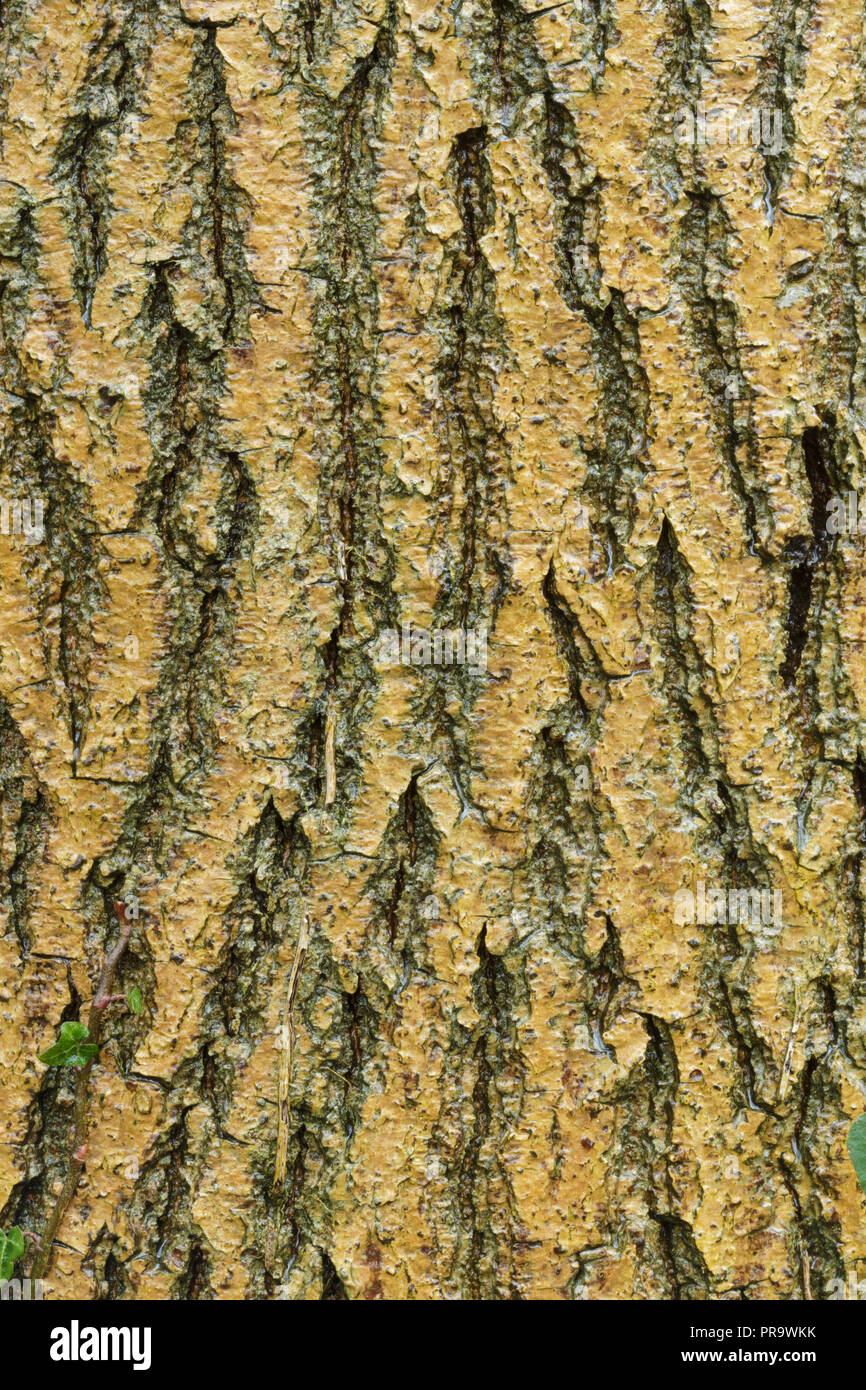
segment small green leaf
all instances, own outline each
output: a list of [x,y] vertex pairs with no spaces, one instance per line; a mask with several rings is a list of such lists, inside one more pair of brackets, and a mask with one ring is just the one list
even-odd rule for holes
[[140,990],[137,986],[133,986],[128,990],[127,999],[128,1007],[133,1014],[141,1014],[143,1009],[142,995]]
[[39,1060],[49,1066],[82,1066],[97,1056],[98,1045],[86,1041],[89,1035],[87,1026],[79,1022],[67,1021],[61,1024],[58,1041],[40,1055]]
[[854,1121],[849,1130],[847,1142],[850,1155],[862,1189],[866,1192],[866,1114]]
[[0,1282],[4,1282],[12,1278],[15,1263],[24,1254],[24,1239],[19,1227],[15,1226],[10,1228],[6,1235],[0,1230]]

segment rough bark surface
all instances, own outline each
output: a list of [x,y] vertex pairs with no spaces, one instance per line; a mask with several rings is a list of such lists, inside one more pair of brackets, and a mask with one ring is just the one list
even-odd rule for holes
[[[1,1220],[40,1233],[70,1170],[74,1075],[37,1061],[64,1019],[86,1019],[103,960],[117,938],[114,902],[141,903],[115,987],[141,989],[143,1013],[108,1009],[90,1089],[86,1162],[50,1258],[48,1290],[61,1298],[826,1298],[835,1279],[866,1275],[864,1204],[844,1149],[846,1125],[866,1108],[864,945],[866,850],[866,571],[861,534],[828,534],[831,497],[866,487],[864,55],[861,0],[47,0],[0,0],[0,488],[5,499],[44,498],[44,539],[0,534]],[[487,670],[381,664],[376,641],[402,625],[489,630]],[[782,892],[782,922],[678,923],[674,894],[700,885]],[[769,145],[676,142],[677,112],[700,107],[777,112],[781,138]]]

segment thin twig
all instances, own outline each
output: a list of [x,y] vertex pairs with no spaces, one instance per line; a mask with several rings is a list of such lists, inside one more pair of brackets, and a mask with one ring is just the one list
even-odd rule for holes
[[[46,1274],[52,1256],[55,1237],[74,1195],[85,1164],[89,1114],[89,1079],[96,1056],[78,1070],[74,1091],[72,1136],[70,1145],[69,1168],[65,1182],[52,1210],[35,1255],[30,1273],[30,1278],[42,1278]],[[92,1000],[88,1020],[88,1040],[99,1046],[107,999],[110,994],[116,968],[127,947],[132,925],[124,920],[122,905],[118,904],[114,907],[121,927],[116,945],[105,956],[96,991]]]
[[810,1271],[810,1260],[808,1247],[805,1241],[801,1237],[800,1246],[800,1252],[801,1266],[804,1289],[804,1299],[808,1301],[812,1301],[812,1295]]
[[321,1069],[328,1072],[343,1083],[348,1089],[357,1091],[359,1088],[354,1085],[343,1075],[334,1069],[324,1064],[319,1064]]
[[326,713],[324,748],[325,781],[324,804],[327,807],[335,801],[336,791],[335,745],[336,737],[336,704],[332,693],[329,697]]
[[794,1054],[800,1022],[800,1001],[798,988],[795,983],[795,1011],[781,1071],[777,1095],[778,1102],[784,1102],[789,1088],[793,1069]]
[[286,1177],[289,1128],[291,1110],[290,1097],[295,1039],[294,1006],[299,977],[308,948],[310,927],[308,914],[304,912],[302,919],[295,955],[288,983],[285,1011],[285,1021],[282,1032],[282,1050],[280,1059],[277,1145],[273,1187],[278,1188],[282,1186]]

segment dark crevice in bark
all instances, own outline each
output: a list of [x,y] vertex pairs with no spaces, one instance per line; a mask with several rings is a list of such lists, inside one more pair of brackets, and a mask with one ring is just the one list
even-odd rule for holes
[[0,856],[0,867],[8,883],[2,896],[9,915],[9,924],[15,935],[22,960],[28,959],[32,945],[29,920],[33,904],[29,882],[30,876],[39,865],[47,842],[51,816],[45,790],[36,775],[25,742],[5,702],[0,699],[0,844],[14,844],[14,857]]
[[844,866],[844,874],[848,881],[853,917],[853,959],[856,978],[861,981],[864,977],[864,948],[866,944],[866,906],[864,902],[863,881],[864,859],[866,855],[866,766],[862,753],[858,753],[852,773],[853,787],[859,818],[859,846],[857,852],[847,860]]
[[[572,736],[555,726],[545,726],[540,732],[534,759],[535,771],[530,784],[528,808],[529,824],[525,869],[532,894],[532,918],[570,959],[590,968],[584,944],[585,919],[601,869],[602,812],[595,810],[588,765],[579,760],[579,751]],[[591,1003],[587,1002],[588,1013],[593,1013]],[[587,981],[587,999],[592,993]]]
[[[772,138],[768,145],[765,138],[762,150],[767,186],[767,200],[772,210],[777,206],[781,189],[791,170],[796,131],[794,104],[805,77],[807,54],[805,36],[814,8],[814,0],[774,0],[770,18],[763,31],[764,42],[758,83],[753,95],[755,109],[764,113],[765,119],[771,119]],[[778,122],[782,122],[780,148],[774,148]]]
[[691,205],[681,222],[678,280],[690,311],[690,326],[699,368],[711,408],[713,428],[720,451],[726,460],[730,481],[742,512],[751,551],[768,560],[768,546],[772,535],[773,519],[761,472],[749,390],[740,359],[736,308],[723,292],[725,272],[730,268],[728,249],[732,231],[720,199],[708,193],[691,193]]
[[823,428],[810,427],[804,432],[802,444],[805,474],[810,488],[811,537],[796,536],[789,539],[786,548],[790,568],[788,609],[785,624],[787,635],[785,657],[779,670],[786,688],[793,687],[811,631],[810,619],[812,615],[813,593],[818,568],[826,558],[829,548],[829,534],[827,528],[828,503],[834,488],[827,463],[832,454],[832,423]]
[[109,174],[127,116],[134,111],[153,48],[157,6],[150,1],[121,2],[107,19],[91,54],[84,78],[72,102],[72,115],[64,122],[54,157],[52,177],[60,190],[73,256],[73,286],[85,325],[90,328],[95,288],[107,265],[108,234],[112,208]]
[[393,948],[397,927],[397,911],[403,892],[405,881],[404,863],[402,858],[397,867],[392,894],[387,907],[387,917],[389,942]]
[[213,983],[202,1005],[202,1042],[193,1065],[200,1079],[200,1088],[210,1108],[213,1127],[219,1138],[232,1143],[234,1137],[224,1129],[230,1111],[236,1076],[248,1063],[254,1048],[262,1038],[268,1005],[276,982],[277,952],[290,930],[293,913],[301,902],[311,848],[296,815],[289,824],[283,820],[271,799],[246,835],[237,855],[236,875],[241,885],[224,918],[227,939],[213,973]]
[[746,990],[729,983],[721,965],[717,965],[714,978],[711,970],[707,972],[706,983],[717,1019],[735,1060],[740,1076],[739,1106],[761,1111],[777,1120],[781,1118],[775,1107],[762,1097],[761,1092],[774,1093],[778,1083],[777,1070],[771,1053],[765,1042],[758,1037],[751,1016],[749,996]]
[[556,255],[560,291],[569,307],[584,316],[590,328],[590,348],[599,396],[596,442],[586,448],[587,475],[583,490],[593,509],[592,529],[602,548],[593,559],[593,573],[602,573],[622,562],[633,524],[635,488],[641,483],[648,465],[649,384],[642,363],[637,319],[629,312],[621,291],[604,286],[599,251],[601,187],[580,146],[574,119],[556,92],[527,25],[515,30],[517,45],[513,71],[522,102],[534,95],[543,96],[544,114],[534,133],[541,163],[557,207]]
[[[841,1232],[838,1221],[827,1220],[815,1195],[811,1193],[804,1203],[801,1197],[790,1165],[783,1158],[778,1165],[779,1175],[794,1210],[794,1228],[790,1240],[792,1261],[798,1270],[802,1297],[809,1300],[828,1298],[834,1279],[844,1282],[845,1271],[839,1248]],[[799,1151],[795,1149],[795,1157],[800,1158]]]
[[353,992],[342,991],[341,1037],[345,1039],[341,1061],[341,1073],[344,1083],[342,1106],[342,1121],[347,1143],[351,1143],[357,1131],[366,1087],[365,1068],[374,1058],[380,1046],[381,1019],[365,993],[359,976],[357,987]]
[[[811,603],[814,562],[810,559],[804,559],[791,565],[789,584],[788,610],[785,623],[787,635],[785,658],[780,669],[780,674],[786,686],[792,687],[800,663],[808,635],[808,621]],[[803,552],[791,549],[790,555],[794,556]]]
[[313,274],[325,285],[315,309],[314,330],[318,356],[310,389],[321,386],[333,403],[334,416],[321,436],[325,454],[320,460],[320,525],[331,551],[337,591],[337,621],[321,653],[325,687],[314,711],[314,721],[335,720],[335,800],[339,809],[351,803],[362,773],[354,752],[374,685],[372,664],[358,637],[356,614],[360,605],[371,613],[375,625],[397,616],[390,583],[393,561],[381,539],[381,452],[378,436],[378,290],[375,271],[377,144],[395,53],[396,8],[390,4],[369,53],[356,62],[354,72],[335,103],[311,88],[304,92],[303,113],[320,235]]
[[[786,1145],[779,1158],[778,1171],[794,1207],[796,1228],[793,1254],[798,1265],[804,1298],[828,1298],[833,1279],[844,1279],[841,1225],[833,1209],[840,1195],[827,1164],[827,1154],[833,1143],[832,1135],[846,1126],[849,1120],[843,1103],[839,1067],[851,1061],[847,1045],[847,1010],[840,1005],[830,979],[823,976],[814,982],[818,1005],[812,1017],[820,1017],[826,1029],[827,1045],[822,1051],[811,1050],[807,1042],[805,1059],[797,1081],[797,1089],[786,1129]],[[788,1151],[794,1156],[794,1166],[787,1157]]]
[[768,877],[768,866],[764,864],[752,836],[744,790],[735,785],[721,758],[721,741],[713,704],[707,690],[711,688],[709,670],[693,634],[694,602],[691,591],[688,567],[681,554],[673,528],[665,516],[660,533],[653,577],[655,632],[664,662],[659,681],[661,692],[679,731],[685,783],[674,774],[682,804],[690,811],[697,811],[706,828],[700,834],[698,862],[711,862],[721,853],[725,870],[731,875],[729,887],[758,886],[759,879]]
[[662,1121],[661,1151],[664,1167],[662,1187],[656,1197],[664,1196],[668,1217],[677,1203],[670,1170],[670,1156],[673,1143],[675,1104],[680,1081],[675,1048],[670,1029],[665,1021],[650,1014],[642,1014],[648,1040],[645,1061],[648,1077],[651,1081],[650,1103],[652,1119]]
[[26,61],[36,61],[35,52],[36,44],[34,36],[25,23],[29,13],[27,0],[0,0],[0,100],[0,159],[4,153],[3,133],[8,120],[8,94],[18,73]]
[[586,958],[588,977],[587,1015],[595,1051],[615,1060],[615,1052],[605,1040],[605,1031],[630,998],[637,995],[636,983],[627,974],[620,936],[611,917],[605,914],[605,939],[596,956]]
[[[484,1038],[478,1038],[474,1053],[475,1081],[472,1093],[472,1127],[465,1146],[457,1179],[463,1223],[470,1235],[465,1269],[468,1297],[478,1300],[482,1295],[482,1279],[495,1258],[495,1237],[492,1242],[478,1204],[479,1164],[481,1149],[489,1134],[491,1122],[489,1093],[490,1081],[490,1070]],[[492,1253],[484,1247],[494,1242],[494,1249]]]
[[[455,140],[454,155],[458,206],[464,233],[464,255],[458,302],[452,311],[455,323],[453,361],[449,368],[449,385],[454,393],[458,392],[466,354],[467,340],[466,312],[471,309],[475,292],[484,295],[485,264],[478,245],[479,237],[487,228],[484,222],[479,225],[479,214],[485,203],[489,203],[489,179],[482,163],[487,134],[483,127],[464,132]],[[463,595],[461,610],[462,626],[467,627],[471,587],[476,557],[479,498],[478,479],[478,458],[473,448],[465,415],[460,410],[457,419],[463,445],[465,506],[462,519],[463,547],[461,559],[461,584]]]
[[481,1022],[475,1032],[471,1055],[474,1075],[471,1097],[471,1128],[460,1144],[453,1176],[463,1236],[456,1255],[469,1298],[516,1297],[512,1280],[514,1235],[510,1178],[501,1156],[502,1138],[519,1116],[522,1092],[522,1065],[516,1047],[514,1011],[519,1002],[520,988],[504,960],[488,951],[486,923],[482,928],[476,946],[479,964],[474,977],[474,995]]
[[123,1262],[116,1253],[119,1243],[118,1236],[103,1225],[96,1237],[91,1241],[82,1260],[82,1268],[92,1281],[92,1297],[94,1301],[120,1301],[128,1297],[131,1291],[131,1283]]
[[859,303],[866,287],[866,227],[861,214],[862,190],[859,170],[863,140],[864,116],[858,103],[857,115],[850,122],[842,162],[841,189],[827,215],[838,230],[825,246],[821,256],[807,262],[803,269],[808,273],[816,272],[810,282],[822,346],[819,372],[824,385],[823,398],[830,402],[849,406],[861,419],[864,411],[864,343],[861,337]]
[[57,153],[55,168],[55,180],[67,188],[68,219],[70,236],[75,255],[73,284],[85,324],[90,328],[93,297],[97,281],[105,269],[107,244],[108,194],[93,167],[98,158],[95,152],[99,147],[104,130],[110,123],[109,118],[94,118],[89,114],[75,118],[66,128]]
[[492,182],[485,151],[488,140],[487,128],[480,126],[462,132],[455,140],[451,152],[451,171],[462,228],[461,240],[454,245],[445,292],[444,348],[439,366],[445,421],[444,441],[447,454],[447,481],[438,509],[443,527],[453,507],[457,476],[463,501],[459,524],[462,552],[443,572],[436,617],[451,617],[464,629],[485,618],[493,593],[502,600],[503,573],[509,575],[507,554],[498,554],[492,534],[492,509],[501,493],[498,464],[502,446],[494,421],[492,355],[500,333],[495,311],[494,279],[479,242],[492,224],[494,213]]
[[384,919],[388,949],[394,953],[401,966],[401,978],[396,994],[405,987],[413,971],[426,965],[425,930],[420,910],[429,897],[436,870],[439,840],[432,818],[418,788],[419,773],[415,773],[399,800],[397,810],[387,826],[376,856],[376,865],[365,884],[365,895],[375,904],[375,918]]
[[558,208],[559,225],[555,244],[561,291],[569,307],[585,316],[591,330],[590,347],[599,398],[596,438],[600,442],[585,446],[587,473],[582,490],[592,509],[591,529],[602,545],[602,552],[592,558],[592,573],[602,574],[623,563],[634,517],[634,491],[644,478],[648,462],[649,383],[642,365],[638,322],[628,310],[621,292],[604,286],[598,244],[601,210],[601,185],[585,163],[571,115],[545,85],[545,120],[542,130],[541,161]]
[[606,546],[607,570],[625,562],[625,550],[634,522],[634,491],[643,479],[647,465],[649,393],[648,381],[640,360],[640,339],[636,320],[627,310],[623,296],[616,290],[609,292],[610,300],[601,311],[583,305],[593,330],[591,346],[600,398],[600,426],[605,437],[601,448],[586,448],[587,474],[583,491],[590,501]]
[[665,9],[669,22],[666,38],[666,66],[670,84],[681,94],[690,98],[696,104],[700,95],[702,74],[707,61],[708,49],[713,27],[712,9],[707,0],[665,0]]
[[559,652],[563,658],[568,677],[570,697],[582,725],[586,727],[588,736],[593,739],[597,734],[609,691],[609,677],[575,615],[557,588],[554,562],[552,558],[542,586],[542,594],[548,609]]
[[[471,20],[484,58],[477,63],[476,83],[479,91],[501,114],[502,125],[507,132],[520,123],[523,102],[537,82],[540,60],[532,26],[542,16],[557,9],[557,5],[539,5],[529,12],[513,0],[492,0],[491,5],[473,14]],[[608,49],[619,41],[614,0],[583,0],[574,16],[580,26],[581,37],[575,53],[589,77],[592,91],[600,91],[605,79]]]
[[602,867],[601,842],[614,825],[610,810],[593,785],[592,748],[597,743],[610,693],[612,680],[578,620],[557,587],[553,560],[541,586],[556,641],[569,680],[569,704],[550,712],[537,740],[534,760],[538,769],[529,787],[530,847],[526,868],[537,906],[537,920],[572,961],[579,962],[578,984],[596,1052],[613,1055],[603,1036],[615,994],[626,981],[618,935],[611,919],[607,918],[607,938],[596,959],[587,953],[584,936],[587,910],[592,902]]
[[[291,765],[298,791],[304,805],[311,807],[321,805],[324,798],[325,776],[323,763],[325,744],[325,715],[322,709],[314,706],[300,719],[295,740],[295,750]],[[329,669],[327,658],[324,666]]]
[[247,330],[252,306],[266,310],[247,264],[242,223],[251,213],[251,201],[231,176],[226,150],[227,139],[237,124],[226,89],[225,63],[216,42],[217,24],[208,20],[198,33],[196,56],[190,76],[190,91],[197,122],[180,125],[177,138],[192,162],[192,175],[198,214],[184,229],[185,257],[193,274],[201,273],[215,291],[209,302],[209,318],[225,344],[240,343]]
[[649,1212],[650,1219],[657,1224],[661,1256],[669,1279],[671,1298],[675,1301],[711,1298],[714,1282],[712,1274],[698,1247],[691,1226],[681,1218],[667,1213]]
[[[447,771],[454,790],[461,804],[461,819],[471,816],[487,824],[486,813],[472,793],[472,783],[478,769],[478,761],[474,751],[473,729],[469,716],[474,696],[471,682],[478,679],[465,668],[449,668],[465,672],[465,680],[438,675],[439,668],[428,668],[419,693],[412,699],[412,712],[420,727],[427,733],[427,744],[432,750],[434,763],[437,759]],[[457,696],[461,702],[455,710]]]
[[178,823],[191,804],[191,799],[177,785],[173,777],[169,749],[165,743],[155,749],[147,776],[135,786],[135,793],[124,815],[122,835],[111,849],[94,862],[87,880],[100,893],[106,914],[110,911],[110,899],[114,897],[127,901],[130,897],[165,875],[178,831]]
[[[251,527],[255,505],[254,489],[245,463],[237,452],[220,447],[216,437],[220,427],[219,402],[223,387],[222,361],[175,318],[169,272],[160,266],[155,272],[151,295],[142,311],[156,341],[151,363],[151,377],[147,401],[155,449],[166,462],[161,472],[149,475],[142,499],[142,512],[152,512],[168,558],[203,584],[218,579],[230,568]],[[195,530],[191,504],[195,504],[195,485],[212,468],[215,449],[222,482],[211,520],[217,534],[213,548],[205,548]]]
[[214,1295],[210,1284],[210,1261],[204,1243],[199,1237],[191,1242],[184,1271],[174,1285],[172,1295],[175,1299],[189,1301],[203,1301],[213,1299]]
[[[734,785],[721,760],[721,744],[712,704],[706,692],[708,670],[692,634],[692,600],[686,566],[680,554],[672,527],[665,517],[659,540],[654,580],[657,637],[664,659],[662,694],[676,721],[684,763],[685,783],[678,796],[688,813],[697,812],[703,824],[696,848],[697,877],[722,890],[772,889],[771,868],[753,840],[744,791]],[[767,1096],[774,1094],[778,1078],[770,1049],[757,1034],[751,1016],[749,996],[740,978],[744,947],[734,922],[700,929],[706,991],[719,1027],[737,1059],[740,1076],[740,1104],[775,1115]]]
[[[250,549],[259,511],[254,486],[242,456],[222,444],[219,402],[225,386],[221,356],[182,325],[174,314],[170,270],[162,265],[155,270],[151,291],[142,309],[141,328],[152,337],[151,372],[145,402],[154,461],[140,495],[137,524],[150,523],[160,536],[173,599],[174,623],[169,652],[163,660],[153,722],[152,742],[155,749],[167,743],[184,776],[203,768],[211,755],[213,721],[220,697],[226,653],[231,644],[236,578],[242,558]],[[208,530],[201,530],[201,512],[207,517]]]
[[594,64],[592,70],[592,90],[600,90],[606,74],[606,53],[616,32],[616,12],[614,0],[587,0],[586,6],[594,22],[589,51],[593,54]]
[[335,1266],[325,1251],[321,1251],[322,1281],[321,1301],[348,1301],[348,1295]]
[[614,1225],[619,1203],[637,1187],[645,1212],[642,1231],[634,1235],[639,1277],[664,1291],[649,1294],[679,1300],[714,1297],[716,1283],[697,1245],[692,1228],[680,1212],[675,1176],[674,1118],[680,1081],[675,1045],[670,1026],[658,1016],[641,1013],[648,1042],[642,1059],[634,1064],[625,1080],[617,1083],[610,1098],[618,1117],[608,1185],[608,1202]]
[[159,1268],[182,1269],[185,1265],[195,1236],[192,1211],[196,1161],[192,1153],[188,1116],[194,1105],[187,1103],[169,1110],[170,1098],[165,1104],[171,1119],[152,1144],[152,1153],[143,1163],[125,1208],[128,1222],[137,1235],[136,1250],[143,1249]]
[[301,19],[305,50],[308,64],[312,64],[315,58],[316,38],[316,25],[321,16],[321,5],[320,0],[300,0],[299,13]]
[[66,707],[66,720],[72,747],[73,776],[77,768],[86,735],[90,703],[89,670],[94,648],[91,619],[107,598],[99,564],[107,558],[101,544],[88,489],[78,481],[74,468],[56,456],[53,445],[55,419],[53,408],[45,396],[34,393],[14,368],[9,386],[16,396],[11,412],[12,427],[1,459],[5,485],[13,496],[41,499],[45,507],[42,541],[22,547],[22,567],[39,614],[39,636],[47,669],[58,677]]
[[[19,944],[22,959],[27,959],[32,944],[29,929],[29,917],[32,906],[27,887],[29,872],[39,864],[47,842],[50,817],[46,800],[40,789],[33,800],[22,801],[15,829],[15,857],[8,870],[11,923]],[[7,799],[4,794],[3,800],[4,806]]]
[[713,42],[713,12],[706,0],[664,0],[668,25],[659,47],[663,73],[658,84],[658,103],[654,122],[648,139],[645,162],[658,187],[667,195],[671,208],[675,207],[682,196],[697,191],[699,195],[707,191],[701,175],[698,142],[693,138],[687,151],[682,140],[684,120],[690,121],[689,133],[694,135],[701,102],[704,82],[712,67],[711,50]]
[[274,968],[273,953],[289,928],[289,913],[293,900],[299,900],[311,847],[296,817],[287,825],[270,799],[256,824],[247,833],[242,853],[247,865],[241,872],[241,886],[227,913],[228,940],[214,974],[215,982],[202,1009],[205,1025],[216,1024],[223,1035],[252,1043],[260,1036]]

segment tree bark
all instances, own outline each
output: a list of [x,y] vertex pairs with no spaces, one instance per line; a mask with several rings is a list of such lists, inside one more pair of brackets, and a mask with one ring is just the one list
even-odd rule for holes
[[[855,0],[252,0],[0,0],[0,491],[0,774],[2,1119],[0,1221],[43,1233],[72,1166],[74,1071],[38,1062],[65,1019],[86,1020],[123,903],[133,927],[113,988],[142,991],[143,1011],[108,1005],[89,1089],[85,1165],[46,1262],[52,1296],[115,1299],[829,1298],[838,1280],[866,1277],[863,1198],[844,1148],[848,1123],[865,1108],[866,566],[851,508],[866,471],[863,9]],[[423,636],[460,633],[464,659],[437,663]]]

